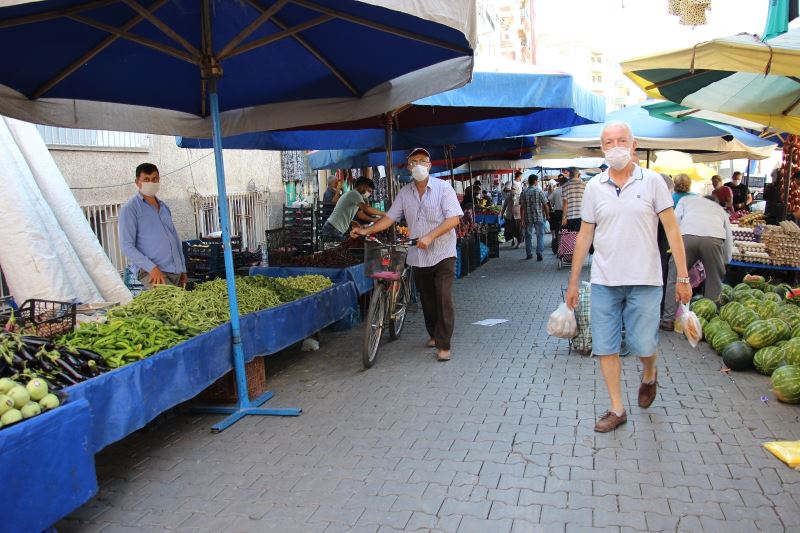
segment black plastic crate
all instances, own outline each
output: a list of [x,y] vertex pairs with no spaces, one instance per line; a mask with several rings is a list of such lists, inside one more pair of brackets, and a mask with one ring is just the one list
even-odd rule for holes
[[75,328],[76,318],[76,304],[65,302],[36,299],[28,299],[16,310],[7,310],[0,315],[0,321],[4,327],[10,319],[12,311],[16,321],[15,330],[20,331],[26,334],[35,335],[51,339],[70,332]]
[[[231,247],[233,251],[240,251],[242,248],[242,240],[241,236],[231,236]],[[216,244],[222,247],[222,237],[201,237],[201,242],[211,244]]]

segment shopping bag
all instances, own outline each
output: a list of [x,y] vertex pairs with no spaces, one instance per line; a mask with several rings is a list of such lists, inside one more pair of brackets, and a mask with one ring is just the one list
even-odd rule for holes
[[547,327],[547,332],[549,335],[567,339],[571,339],[577,335],[577,325],[574,310],[568,308],[566,303],[562,302],[556,310],[550,315]]
[[684,334],[692,347],[695,348],[702,339],[702,327],[696,314],[692,311],[690,309],[688,304],[681,304],[679,316],[680,324],[680,329]]
[[768,442],[763,444],[763,446],[793,469],[800,469],[800,441],[775,441],[773,442]]
[[551,227],[549,222],[546,218],[543,222],[544,229],[544,233],[550,233],[551,231]]
[[688,276],[690,279],[690,284],[692,288],[697,288],[704,282],[706,278],[706,274],[704,266],[702,262],[699,260],[694,263],[694,265],[688,270]]

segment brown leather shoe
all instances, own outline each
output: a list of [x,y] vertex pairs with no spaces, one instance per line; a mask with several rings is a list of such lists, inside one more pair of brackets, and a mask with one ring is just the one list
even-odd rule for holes
[[658,383],[657,380],[657,369],[655,375],[655,379],[652,384],[642,383],[640,385],[638,393],[638,405],[642,408],[648,408],[653,402],[656,396]]
[[659,326],[661,330],[670,331],[674,331],[674,321],[670,320],[661,320],[661,321]]
[[600,416],[597,421],[594,429],[596,432],[605,433],[614,430],[619,426],[627,422],[627,413],[625,412],[620,416],[612,411],[608,411]]

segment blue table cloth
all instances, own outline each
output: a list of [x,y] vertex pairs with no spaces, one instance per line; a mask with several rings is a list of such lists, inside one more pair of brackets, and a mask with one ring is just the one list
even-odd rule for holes
[[503,226],[504,224],[504,220],[502,216],[498,214],[475,214],[475,223],[492,224]]
[[[87,399],[90,405],[91,425],[89,448],[93,454],[139,429],[166,410],[195,396],[233,368],[230,327],[227,323],[141,361],[112,371],[66,389],[72,399]],[[245,360],[250,362],[255,356],[273,354],[350,315],[352,309],[357,307],[357,292],[354,284],[348,281],[307,297],[273,308],[245,315],[240,319]]]
[[0,462],[0,498],[4,515],[0,521],[0,533],[38,532],[43,531],[82,505],[97,493],[98,488],[94,462],[94,454],[90,444],[90,406],[85,400],[69,401],[56,409],[0,430],[0,448],[2,455]]
[[341,283],[352,280],[355,284],[359,295],[364,294],[372,290],[373,286],[373,280],[365,275],[363,263],[353,266],[342,268],[297,267],[288,266],[282,267],[251,267],[249,275],[253,276],[258,275],[274,277],[287,277],[305,275],[322,275],[328,277],[335,283]]
[[767,264],[738,261],[730,261],[727,266],[733,267],[753,269],[774,270],[779,271],[796,272],[800,272],[800,267],[784,266],[769,265]]

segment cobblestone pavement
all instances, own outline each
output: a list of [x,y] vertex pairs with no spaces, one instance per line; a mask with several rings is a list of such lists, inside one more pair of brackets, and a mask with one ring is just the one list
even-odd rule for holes
[[[217,417],[179,414],[137,433],[97,455],[100,495],[59,525],[61,531],[363,532],[414,531],[502,532],[513,531],[800,531],[800,475],[760,448],[763,441],[800,438],[800,408],[759,400],[768,390],[768,379],[754,373],[720,374],[721,360],[704,344],[696,351],[678,334],[662,335],[658,398],[649,410],[635,406],[640,367],[636,359],[624,360],[624,382],[629,410],[629,422],[610,435],[593,432],[594,419],[607,408],[607,395],[595,361],[569,352],[567,343],[545,335],[546,316],[558,305],[567,273],[559,270],[548,251],[544,263],[523,260],[523,249],[511,251],[504,244],[501,256],[456,284],[457,322],[451,363],[437,363],[421,329],[421,312],[410,319],[400,341],[384,344],[375,367],[363,372],[360,361],[361,329],[324,334],[320,351],[311,354],[294,350],[273,359],[269,383],[276,396],[269,404],[304,408],[300,418],[247,418],[219,435],[208,432]],[[492,327],[470,325],[483,318],[507,318],[510,322]]]

